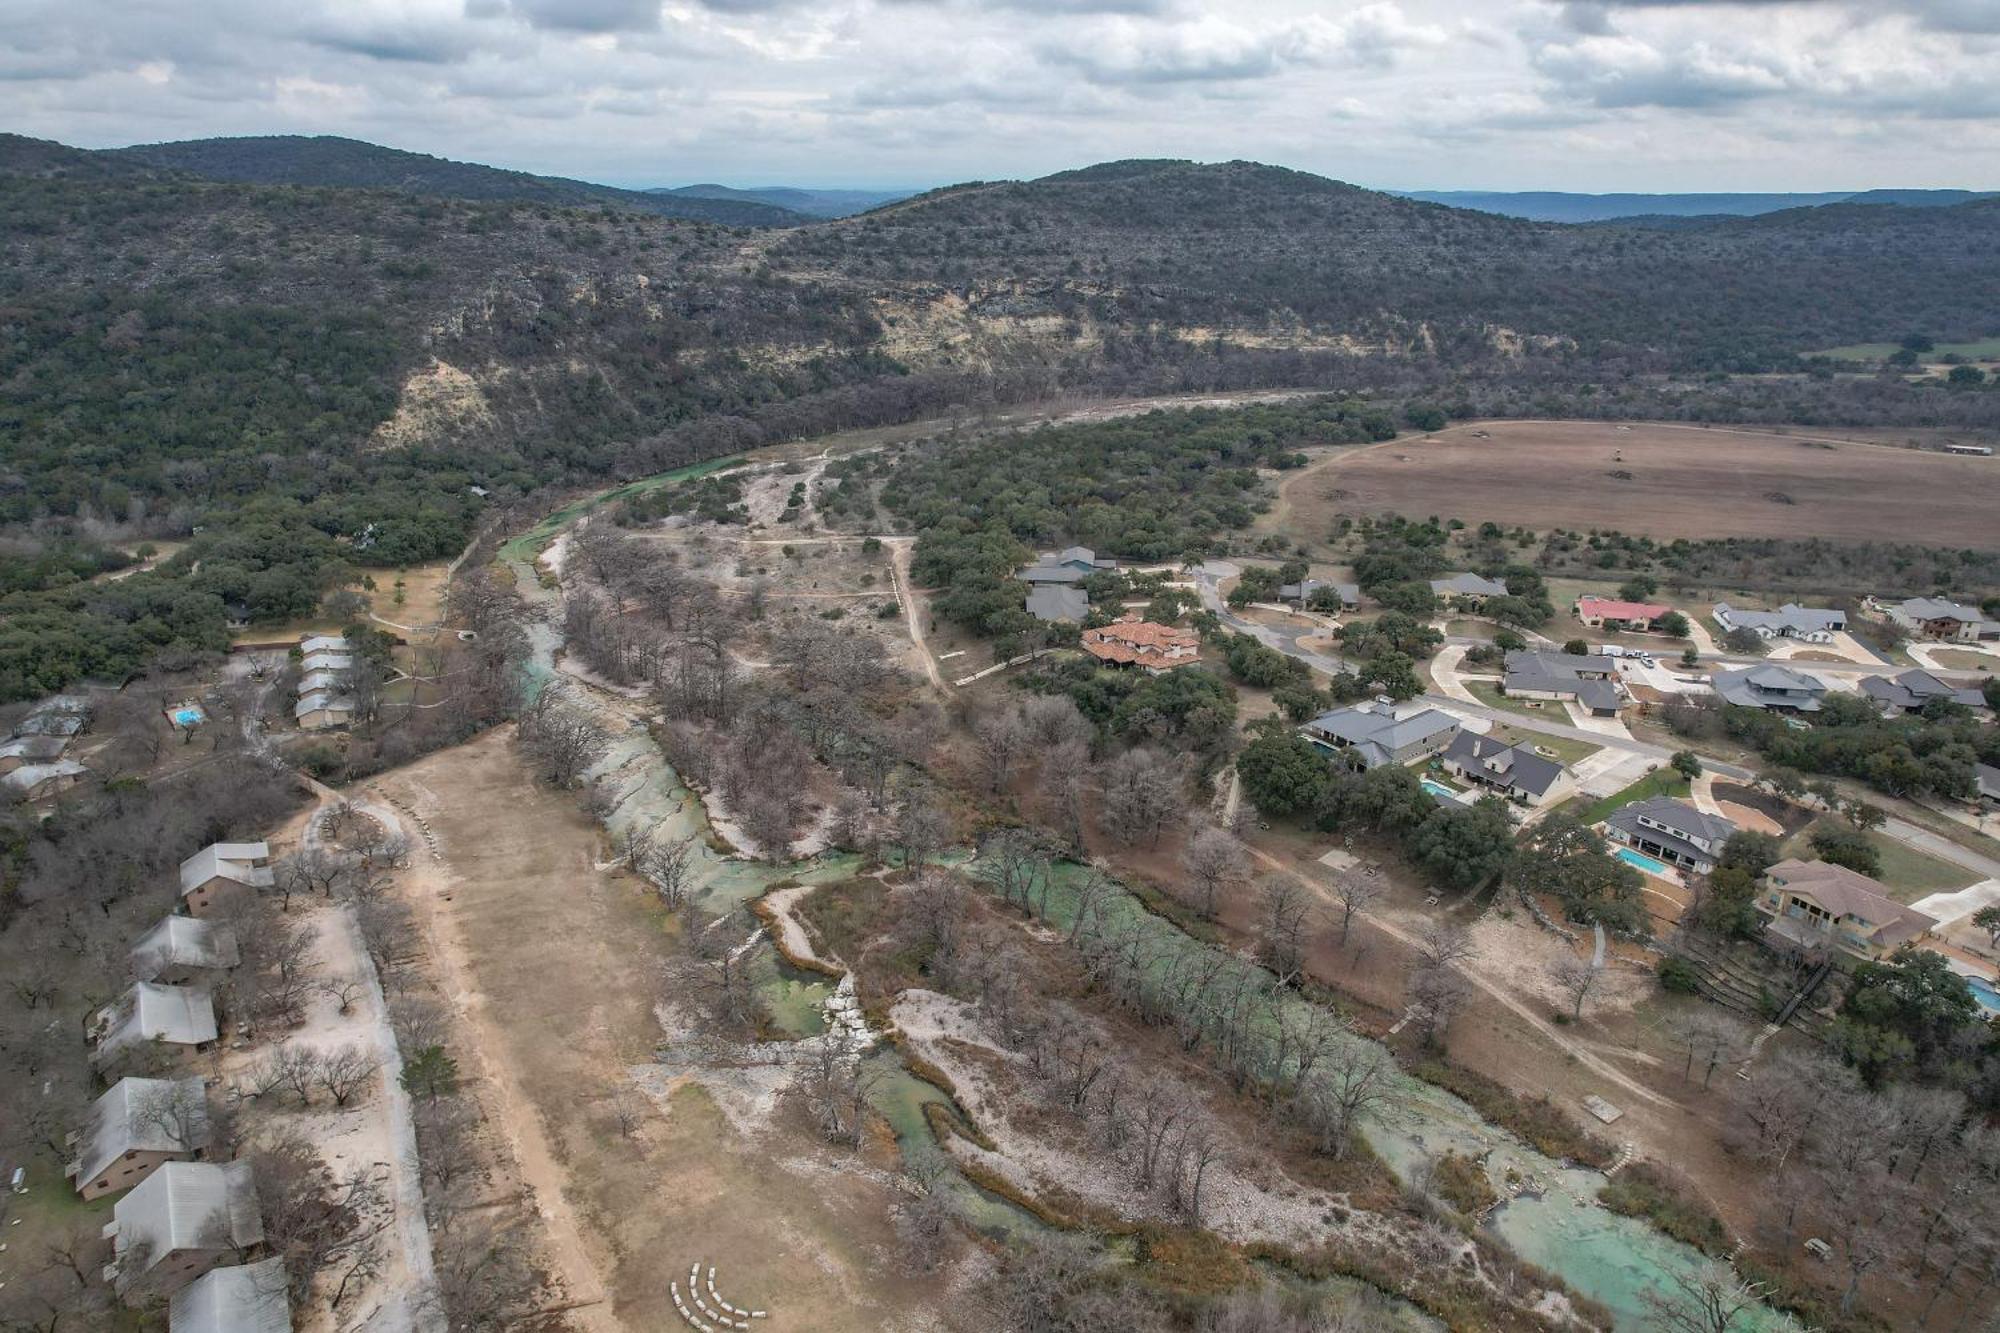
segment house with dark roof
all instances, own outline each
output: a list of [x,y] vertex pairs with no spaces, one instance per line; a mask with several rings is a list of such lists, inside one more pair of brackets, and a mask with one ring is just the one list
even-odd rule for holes
[[61,759],[70,743],[69,737],[57,735],[28,735],[15,737],[0,744],[0,776],[20,768],[44,765]]
[[1658,621],[1670,614],[1673,608],[1668,605],[1628,601],[1591,596],[1584,596],[1577,599],[1573,609],[1577,619],[1585,626],[1617,631],[1649,632],[1655,629]]
[[1626,804],[1605,819],[1605,835],[1612,841],[1629,847],[1641,854],[1703,875],[1712,872],[1723,845],[1737,830],[1733,822],[1722,816],[1705,813],[1690,803],[1661,795]]
[[1543,757],[1527,747],[1512,745],[1461,729],[1439,757],[1441,767],[1465,781],[1530,807],[1538,807],[1567,794],[1570,788],[1569,773],[1559,761]]
[[1363,704],[1329,711],[1304,724],[1300,730],[1307,739],[1326,749],[1350,753],[1365,768],[1404,765],[1433,757],[1445,751],[1460,728],[1456,719],[1437,709],[1423,709],[1401,717],[1393,707]]
[[177,1290],[226,1259],[236,1258],[263,1241],[263,1227],[251,1165],[247,1160],[218,1164],[172,1161],[165,1163],[118,1202],[102,1237],[113,1242],[114,1254],[105,1276],[124,1292],[143,1279],[155,1289]]
[[1522,649],[1507,653],[1501,690],[1507,697],[1538,701],[1573,701],[1595,716],[1613,716],[1627,700],[1617,678],[1617,663],[1608,656],[1553,653]]
[[1727,704],[1786,713],[1810,713],[1819,711],[1828,687],[1818,678],[1776,663],[1767,663],[1741,669],[1716,672],[1710,680],[1715,693]]
[[190,1161],[210,1145],[211,1136],[204,1080],[196,1075],[182,1080],[124,1077],[94,1102],[81,1129],[69,1137],[76,1154],[65,1170],[78,1194],[87,1200],[136,1186],[169,1161]]
[[169,1333],[291,1333],[288,1277],[283,1258],[273,1257],[253,1263],[212,1269],[174,1294],[169,1306]]
[[1324,591],[1337,600],[1341,609],[1352,610],[1360,607],[1361,595],[1357,584],[1313,579],[1308,578],[1298,583],[1281,584],[1277,592],[1281,599],[1297,603],[1303,608],[1315,602],[1325,603],[1329,598],[1314,596]]
[[1939,924],[1936,919],[1894,901],[1878,882],[1849,868],[1821,861],[1789,859],[1770,866],[1755,906],[1766,918],[1766,940],[1786,950],[1810,953],[1830,949],[1860,961],[1881,961],[1905,943],[1924,937]]
[[1975,686],[1952,683],[1924,669],[1913,669],[1893,677],[1873,676],[1863,678],[1858,684],[1859,691],[1873,700],[1889,715],[1917,713],[1935,699],[1981,711],[1987,707],[1983,691]]
[[1847,621],[1845,613],[1836,609],[1807,607],[1788,602],[1773,612],[1747,610],[1733,607],[1728,602],[1717,602],[1712,609],[1712,617],[1725,634],[1738,629],[1748,629],[1764,639],[1783,638],[1815,643],[1831,642],[1836,634],[1846,629]]
[[1980,608],[1938,598],[1919,597],[1908,599],[1887,609],[1891,621],[1916,636],[1932,640],[1959,642],[1975,642],[2000,639],[2000,622],[1987,617]]
[[1016,578],[1029,584],[1080,584],[1093,573],[1118,568],[1115,560],[1099,559],[1091,548],[1073,546],[1056,552],[1040,554],[1036,562],[1019,570]]
[[26,801],[47,801],[81,783],[88,775],[88,769],[80,762],[69,759],[59,759],[52,762],[20,765],[0,775],[0,788]]
[[1090,606],[1088,596],[1081,587],[1059,583],[1032,584],[1026,600],[1026,611],[1036,619],[1043,622],[1071,622],[1080,623],[1087,618]]
[[1474,573],[1466,572],[1430,581],[1431,592],[1442,600],[1475,610],[1491,598],[1509,596],[1509,589],[1504,580],[1487,579]]

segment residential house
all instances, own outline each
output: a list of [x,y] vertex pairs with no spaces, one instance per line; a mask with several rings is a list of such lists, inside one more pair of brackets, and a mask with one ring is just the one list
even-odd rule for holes
[[1278,594],[1281,599],[1297,603],[1303,608],[1314,600],[1314,594],[1328,589],[1337,599],[1342,610],[1353,610],[1359,608],[1361,595],[1357,584],[1318,580],[1309,578],[1299,582],[1279,585]]
[[165,985],[140,981],[94,1017],[90,1029],[99,1060],[130,1048],[159,1044],[201,1051],[211,1048],[218,1038],[218,1027],[211,997],[207,991],[196,987]]
[[301,655],[308,657],[321,653],[346,654],[352,652],[352,644],[342,635],[309,635],[301,637],[300,648]]
[[1640,853],[1699,874],[1711,873],[1721,849],[1737,827],[1725,817],[1704,812],[1688,802],[1658,795],[1628,804],[1613,812],[1604,822],[1607,837]]
[[2000,805],[2000,768],[1984,764],[1975,764],[1975,781],[1977,798],[1983,803],[1991,805]]
[[1859,690],[1877,703],[1886,714],[1917,713],[1935,699],[1973,709],[1985,709],[1987,705],[1980,687],[1953,683],[1923,669],[1913,669],[1893,677],[1873,676],[1863,678],[1858,685]]
[[1939,924],[1936,919],[1894,901],[1878,882],[1849,868],[1821,861],[1789,859],[1769,867],[1755,907],[1769,919],[1765,926],[1766,937],[1778,946],[1810,952],[1827,947],[1861,961],[1880,961],[1905,943],[1923,937]]
[[1959,642],[1973,642],[2000,639],[2000,622],[1990,619],[1978,608],[1943,599],[1919,597],[1910,599],[1888,608],[1889,619],[1912,634],[1926,639]]
[[301,681],[317,675],[337,676],[352,670],[355,660],[352,654],[329,651],[309,653],[300,660]]
[[273,1257],[253,1263],[212,1269],[174,1294],[170,1302],[168,1333],[291,1333],[287,1274],[283,1258]]
[[1509,589],[1503,580],[1487,579],[1473,573],[1459,573],[1444,579],[1430,580],[1431,591],[1441,599],[1465,608],[1478,609],[1490,598],[1509,596]]
[[211,1139],[205,1084],[200,1076],[181,1079],[123,1078],[97,1099],[88,1113],[83,1127],[69,1138],[78,1155],[65,1169],[78,1194],[86,1201],[139,1185],[166,1162],[192,1160],[208,1147]]
[[1537,754],[1529,747],[1510,745],[1487,736],[1460,730],[1440,756],[1442,768],[1463,780],[1530,807],[1539,807],[1568,793],[1571,785],[1569,773],[1560,762]]
[[1546,701],[1573,701],[1595,716],[1614,716],[1627,699],[1617,677],[1617,665],[1611,657],[1593,654],[1552,653],[1523,649],[1506,653],[1502,692],[1510,698]]
[[4,775],[22,767],[46,765],[62,758],[70,742],[68,737],[56,735],[27,735],[15,737],[0,744],[0,775]]
[[1364,704],[1328,711],[1300,728],[1306,738],[1328,749],[1350,751],[1364,769],[1407,764],[1432,758],[1445,751],[1460,728],[1456,719],[1440,710],[1426,708],[1401,717],[1393,707]]
[[300,696],[295,705],[295,720],[302,730],[315,731],[337,728],[351,723],[357,704],[353,697],[330,689],[322,689]]
[[1143,621],[1128,617],[1110,625],[1083,631],[1080,641],[1081,648],[1100,661],[1115,665],[1133,665],[1154,675],[1198,661],[1201,637],[1195,631]]
[[1716,672],[1710,680],[1713,690],[1726,704],[1789,713],[1810,713],[1819,711],[1828,687],[1818,678],[1776,663],[1767,663],[1740,669]]
[[105,1276],[123,1293],[143,1280],[149,1288],[173,1292],[226,1260],[237,1258],[263,1241],[263,1227],[251,1164],[243,1160],[224,1164],[172,1161],[165,1163],[118,1202],[102,1237],[113,1242],[114,1254]]
[[1785,638],[1814,643],[1832,642],[1835,635],[1846,630],[1847,620],[1844,612],[1828,608],[1815,608],[1786,603],[1776,611],[1754,611],[1735,608],[1723,601],[1712,607],[1712,617],[1725,634],[1738,629],[1748,629],[1765,639]]
[[233,929],[198,917],[171,914],[143,936],[131,951],[132,973],[137,980],[169,985],[208,980],[237,966],[240,961],[239,945]]
[[1575,602],[1574,613],[1579,621],[1588,627],[1617,631],[1651,632],[1655,629],[1658,621],[1670,613],[1672,608],[1666,605],[1584,596]]
[[1087,594],[1078,586],[1056,583],[1032,585],[1026,600],[1026,611],[1041,622],[1082,622],[1089,615],[1089,602]]
[[1073,546],[1057,552],[1041,554],[1035,563],[1017,571],[1016,579],[1031,584],[1080,584],[1093,573],[1118,568],[1115,560],[1099,559],[1089,547]]
[[89,720],[92,705],[86,697],[72,695],[56,695],[40,701],[14,729],[15,736],[47,735],[72,737],[83,731]]
[[180,867],[181,903],[188,915],[201,916],[225,893],[235,886],[252,889],[270,888],[274,883],[268,843],[258,842],[212,844],[182,862]]
[[60,759],[50,763],[24,764],[0,775],[0,787],[26,801],[40,801],[49,799],[77,785],[88,775],[88,769],[76,760]]

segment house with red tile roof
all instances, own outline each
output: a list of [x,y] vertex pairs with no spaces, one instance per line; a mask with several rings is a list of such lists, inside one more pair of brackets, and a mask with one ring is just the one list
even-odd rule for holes
[[1200,637],[1195,631],[1138,620],[1134,617],[1121,620],[1110,625],[1082,631],[1080,646],[1100,661],[1119,666],[1136,666],[1153,674],[1195,663],[1199,658]]
[[1577,600],[1574,610],[1577,619],[1587,627],[1643,631],[1653,629],[1657,621],[1669,614],[1672,608],[1666,605],[1625,601],[1585,595]]

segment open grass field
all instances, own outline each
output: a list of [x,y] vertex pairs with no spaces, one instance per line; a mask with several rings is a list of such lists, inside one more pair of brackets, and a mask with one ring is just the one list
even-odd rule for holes
[[1395,513],[1537,528],[1607,529],[1668,539],[1749,536],[1917,540],[1936,545],[2000,549],[2000,460],[1736,430],[1673,425],[1519,421],[1463,424],[1432,435],[1335,454],[1284,481],[1289,531],[1310,538],[1323,537],[1340,515]]

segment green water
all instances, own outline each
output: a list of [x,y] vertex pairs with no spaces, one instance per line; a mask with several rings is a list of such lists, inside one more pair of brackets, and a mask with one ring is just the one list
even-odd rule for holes
[[499,549],[500,559],[531,564],[535,558],[563,529],[583,515],[606,504],[649,492],[674,483],[699,478],[743,463],[741,454],[703,462],[655,475],[587,496],[551,513],[525,532],[503,544]]
[[892,1048],[882,1047],[863,1058],[877,1078],[868,1094],[869,1105],[890,1125],[906,1165],[919,1170],[932,1165],[943,1168],[933,1188],[946,1189],[957,1214],[976,1230],[994,1239],[1015,1240],[1048,1231],[1045,1223],[1016,1205],[980,1189],[961,1174],[953,1157],[938,1143],[922,1110],[927,1103],[943,1106],[958,1118],[950,1099],[941,1089],[909,1072]]
[[825,1002],[834,992],[835,984],[825,976],[796,969],[786,964],[775,948],[766,945],[759,950],[754,963],[752,990],[777,1032],[787,1039],[796,1040],[817,1036],[826,1030]]
[[[1650,1323],[1645,1294],[1673,1291],[1672,1275],[1698,1271],[1706,1261],[1698,1251],[1667,1236],[1645,1222],[1613,1213],[1595,1200],[1606,1178],[1596,1170],[1568,1165],[1537,1152],[1454,1095],[1397,1070],[1391,1106],[1362,1124],[1363,1138],[1400,1178],[1407,1180],[1423,1159],[1450,1150],[1484,1160],[1497,1189],[1510,1169],[1547,1187],[1540,1197],[1519,1196],[1500,1205],[1486,1225],[1523,1259],[1559,1276],[1575,1290],[1613,1311],[1619,1329],[1645,1329]],[[1150,930],[1177,936],[1180,948],[1201,947],[1170,922],[1153,915],[1132,893],[1117,887],[1098,905],[1101,922],[1136,920]],[[1086,868],[1069,864],[1059,868],[1041,914],[1053,927],[1066,928],[1073,924],[1078,902],[1072,886]],[[1764,1310],[1738,1326],[1748,1333],[1797,1332],[1797,1323],[1779,1312]],[[1294,997],[1289,1003],[1303,1008],[1307,1001]]]

